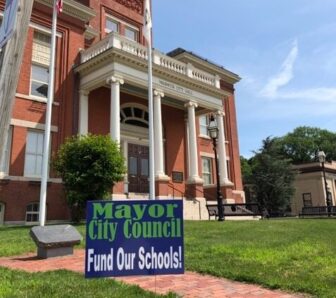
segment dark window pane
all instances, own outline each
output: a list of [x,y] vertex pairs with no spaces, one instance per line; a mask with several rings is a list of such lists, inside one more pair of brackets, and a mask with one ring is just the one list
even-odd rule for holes
[[133,157],[129,157],[129,167],[128,171],[130,175],[137,175],[137,158]]
[[32,65],[32,78],[34,81],[38,81],[48,83],[49,75],[49,71],[48,67],[44,67],[36,65]]
[[48,91],[48,85],[46,84],[41,83],[32,81],[31,91],[31,95],[33,95],[41,97],[47,97]]
[[141,159],[141,175],[144,176],[148,176],[149,172],[149,166],[148,159]]
[[132,113],[132,109],[129,107],[125,108],[123,110],[126,117],[132,117],[133,116]]
[[142,110],[138,108],[134,108],[134,116],[138,118],[142,118],[142,113],[143,111]]
[[138,126],[146,128],[148,128],[148,124],[137,120],[126,120],[125,123],[132,125]]
[[108,32],[119,32],[119,24],[115,21],[108,19],[106,21],[106,28]]

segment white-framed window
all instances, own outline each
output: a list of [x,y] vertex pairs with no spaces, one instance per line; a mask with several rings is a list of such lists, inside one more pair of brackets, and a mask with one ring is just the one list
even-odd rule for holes
[[41,177],[42,167],[43,151],[44,131],[35,131],[29,130],[27,134],[26,145],[25,159],[24,176],[31,177]]
[[31,95],[39,97],[47,98],[48,92],[49,71],[49,67],[43,65],[33,64],[32,63],[31,74]]
[[121,106],[120,117],[120,122],[123,123],[136,126],[147,128],[149,127],[148,120],[149,118],[148,111],[143,108],[143,107],[139,106],[135,106],[127,105],[128,104]]
[[35,223],[39,222],[39,203],[35,202],[34,203],[28,204],[26,208],[26,222],[29,223]]
[[134,41],[138,41],[138,30],[128,27],[125,27],[125,37],[129,39]]
[[202,136],[209,136],[208,129],[209,121],[209,117],[206,115],[201,115],[203,116],[199,116],[199,120],[200,134]]
[[114,32],[119,33],[120,27],[120,22],[116,20],[111,18],[112,17],[108,17],[106,18],[105,27],[105,32],[107,33]]
[[202,157],[202,176],[204,183],[204,185],[208,185],[212,184],[213,181],[212,176],[212,158],[206,157]]
[[5,175],[9,173],[10,156],[12,141],[12,134],[13,128],[11,125],[9,128],[7,142],[4,153],[4,157],[0,166],[0,173],[5,174]]
[[105,28],[105,33],[109,33],[114,32],[118,33],[133,41],[138,41],[139,37],[139,30],[137,27],[130,24],[117,18],[110,15],[106,15]]
[[51,38],[49,34],[35,30],[34,33],[33,45],[31,74],[30,95],[37,97],[43,98],[47,98],[48,89],[50,57],[51,45]]
[[232,177],[231,176],[230,162],[227,158],[226,164],[227,162],[227,172],[228,178],[230,181]]

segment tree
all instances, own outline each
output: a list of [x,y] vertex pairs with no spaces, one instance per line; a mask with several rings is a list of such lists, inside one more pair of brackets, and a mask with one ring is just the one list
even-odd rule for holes
[[106,198],[111,193],[114,183],[122,180],[125,172],[125,168],[124,159],[120,152],[118,144],[112,141],[109,136],[104,136],[89,135],[85,136],[76,136],[69,139],[61,146],[53,163],[54,168],[58,174],[62,177],[65,188],[68,204],[72,211],[72,219],[76,221],[80,220],[82,215],[81,213],[84,209],[86,201]]
[[256,200],[260,205],[263,208],[267,210],[269,214],[282,213],[289,207],[290,200],[294,192],[293,184],[294,178],[294,174],[291,168],[290,160],[283,158],[280,151],[278,139],[269,137],[264,140],[261,149],[257,152],[255,152],[255,156],[251,158],[250,162],[252,169],[251,181],[254,195]]
[[331,132],[327,130],[314,127],[301,126],[296,128],[293,132],[289,133],[282,137],[277,140],[279,144],[280,150],[283,155],[291,160],[295,164],[301,163],[305,163],[317,161],[317,152],[322,150],[326,153],[327,161],[336,160],[336,133]]
[[245,194],[245,198],[247,203],[255,202],[253,192],[253,187],[251,183],[252,179],[252,168],[251,164],[253,159],[252,158],[248,159],[242,156],[240,156],[241,170],[242,173],[243,187]]
[[249,184],[251,179],[252,173],[252,168],[250,163],[251,159],[246,159],[245,157],[241,156],[240,157],[241,169],[243,181],[243,184]]

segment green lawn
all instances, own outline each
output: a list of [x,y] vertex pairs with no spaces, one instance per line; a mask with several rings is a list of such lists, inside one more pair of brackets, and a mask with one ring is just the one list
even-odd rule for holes
[[[193,222],[189,221],[185,222],[185,261],[186,269],[241,281],[261,284],[270,288],[278,288],[292,291],[310,293],[317,297],[336,297],[336,220],[330,219],[308,219],[296,220],[265,220],[261,221],[227,222],[221,223],[213,221]],[[0,256],[15,255],[30,251],[35,251],[35,247],[29,236],[29,228],[0,228]],[[71,279],[67,274],[75,279],[81,280],[85,285],[89,284],[79,274],[62,272],[59,279],[65,282]],[[42,273],[32,275],[37,284],[43,289],[43,282],[47,276],[52,276],[60,273]],[[11,271],[0,269],[0,289],[10,282],[6,276],[11,275]],[[77,226],[83,235],[85,230],[84,226]],[[18,280],[25,280],[24,273]],[[105,279],[97,282],[108,283]],[[120,294],[125,297],[130,295]],[[52,291],[47,287],[46,291]]]
[[108,297],[114,298],[118,297],[129,298],[149,297],[147,298],[162,297],[176,297],[172,294],[164,296],[144,291],[139,286],[132,286],[109,279],[105,278],[99,279],[84,279],[82,274],[62,270],[42,273],[29,273],[5,269],[0,267],[0,297],[5,298],[37,298],[41,297],[56,298],[81,298],[85,297],[104,298]]
[[261,284],[270,288],[279,288],[299,292],[306,292],[318,297],[336,297],[336,220],[318,219],[303,219],[299,220],[266,220],[250,222],[226,222],[222,224],[215,222],[203,222],[199,223],[185,222],[185,255],[187,269],[200,272],[241,281]]

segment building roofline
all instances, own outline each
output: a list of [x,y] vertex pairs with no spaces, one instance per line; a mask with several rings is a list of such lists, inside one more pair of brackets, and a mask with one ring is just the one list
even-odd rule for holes
[[[316,162],[310,162],[312,163],[308,163],[293,165],[292,168],[301,172],[302,173],[322,172],[322,163]],[[332,163],[326,162],[325,165],[325,171],[329,173],[336,173],[336,162],[334,161],[330,162]]]
[[242,79],[238,75],[233,72],[228,70],[221,65],[199,55],[191,51],[188,51],[180,47],[177,48],[167,53],[166,55],[178,59],[178,57],[186,57],[193,60],[197,59],[199,63],[206,63],[209,68],[209,66],[213,69],[220,75],[220,74],[230,78],[234,81],[234,83],[238,82]]

